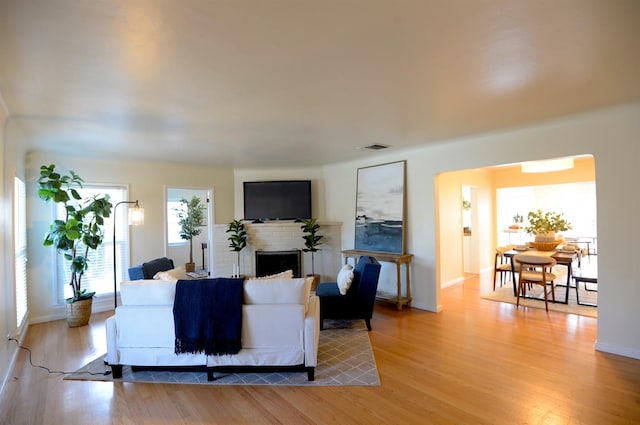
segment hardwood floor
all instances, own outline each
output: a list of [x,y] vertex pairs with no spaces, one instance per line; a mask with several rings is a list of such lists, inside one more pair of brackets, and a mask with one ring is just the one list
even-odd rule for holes
[[[597,335],[597,319],[526,308],[479,299],[480,278],[475,277],[458,286],[443,289],[444,312],[437,314],[409,308],[399,312],[391,305],[377,305],[370,335],[381,380],[381,387],[228,387],[64,381],[60,375],[52,375],[41,369],[29,367],[26,352],[21,352],[15,369],[0,402],[0,424],[64,424],[328,424],[623,424],[640,423],[640,361],[598,352],[594,348]],[[33,362],[54,369],[72,371],[105,352],[104,319],[112,313],[94,314],[90,326],[70,330],[63,321],[32,325],[23,344],[33,349]],[[491,276],[482,276],[485,285]]]

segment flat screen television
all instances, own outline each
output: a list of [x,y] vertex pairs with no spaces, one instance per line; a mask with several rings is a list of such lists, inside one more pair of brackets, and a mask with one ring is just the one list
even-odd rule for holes
[[244,202],[244,219],[254,221],[277,220],[291,220],[312,218],[311,211],[311,180],[288,180],[286,181],[271,181],[243,182]]

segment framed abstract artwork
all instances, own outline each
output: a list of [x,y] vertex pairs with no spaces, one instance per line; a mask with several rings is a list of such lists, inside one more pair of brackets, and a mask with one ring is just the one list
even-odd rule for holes
[[355,250],[404,254],[405,250],[405,178],[406,161],[399,161],[380,165],[359,168],[357,172],[356,209],[355,226]]

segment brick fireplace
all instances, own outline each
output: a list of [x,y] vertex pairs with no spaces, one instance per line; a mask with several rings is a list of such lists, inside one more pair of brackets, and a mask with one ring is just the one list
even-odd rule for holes
[[[248,234],[247,247],[240,252],[240,273],[246,276],[256,276],[256,251],[301,251],[304,247],[304,241],[302,237],[301,223],[276,221],[263,223],[244,223]],[[315,274],[321,274],[321,281],[335,281],[337,273],[342,265],[342,227],[341,223],[321,223],[320,232],[323,236],[321,250],[314,254]],[[215,224],[214,230],[213,257],[214,255],[213,273],[214,277],[230,276],[234,266],[238,264],[238,257],[236,252],[230,250],[227,229],[227,224]],[[311,274],[311,253],[300,252],[300,276]]]

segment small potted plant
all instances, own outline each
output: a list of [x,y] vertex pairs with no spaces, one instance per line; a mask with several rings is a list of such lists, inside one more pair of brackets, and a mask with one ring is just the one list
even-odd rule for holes
[[530,224],[524,228],[528,234],[535,236],[535,242],[539,244],[544,244],[544,247],[548,248],[555,243],[551,250],[560,242],[556,240],[556,232],[563,232],[571,229],[572,225],[564,218],[562,213],[550,212],[551,211],[545,212],[539,209],[536,211],[530,211],[527,217]]
[[508,227],[511,229],[520,229],[521,226],[523,222],[523,216],[519,215],[519,213],[515,213],[517,214],[512,218],[513,224]]
[[195,263],[193,260],[193,238],[201,234],[205,216],[206,206],[199,197],[193,196],[190,201],[183,197],[180,202],[184,207],[174,209],[175,212],[179,220],[180,230],[179,234],[182,239],[189,241],[190,246],[189,255],[189,262],[185,264],[185,268],[186,272],[195,272]]
[[321,244],[320,240],[324,237],[318,233],[320,226],[314,218],[303,220],[303,224],[301,228],[303,232],[303,238],[305,246],[303,249],[304,252],[311,252],[312,268],[312,275],[314,279],[314,283],[311,290],[315,290],[315,288],[319,282],[320,276],[315,274],[314,263],[314,253],[320,250],[317,246]]
[[38,196],[46,202],[52,202],[62,205],[64,212],[64,218],[54,220],[43,242],[43,246],[53,246],[69,263],[71,275],[69,284],[73,291],[73,296],[66,300],[66,312],[68,327],[75,327],[87,325],[90,319],[93,297],[96,292],[88,292],[82,286],[82,279],[89,266],[89,256],[90,250],[95,251],[104,241],[104,219],[110,216],[112,206],[108,195],[95,195],[83,199],[78,190],[82,187],[83,179],[73,171],[66,175],[62,175],[55,170],[55,165],[43,166],[40,169]]
[[237,263],[238,268],[237,273],[233,273],[239,275],[240,267],[240,253],[247,244],[247,232],[244,225],[243,221],[238,219],[239,220],[234,220],[229,223],[227,228],[226,233],[230,233],[229,239],[230,243],[229,247],[237,253]]

